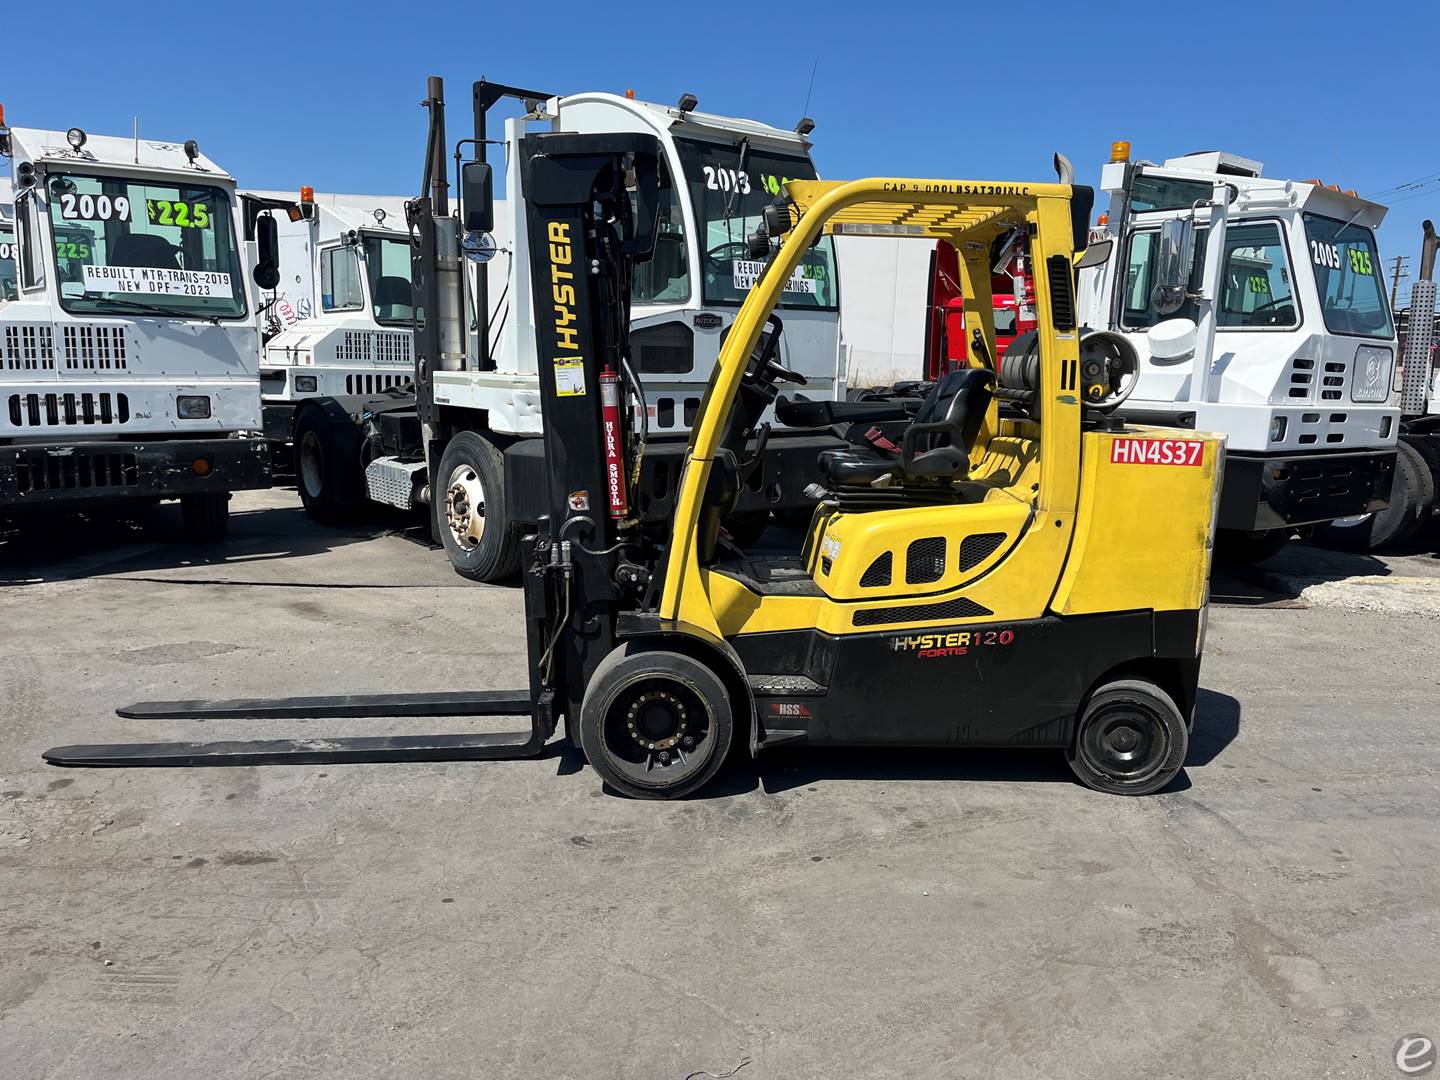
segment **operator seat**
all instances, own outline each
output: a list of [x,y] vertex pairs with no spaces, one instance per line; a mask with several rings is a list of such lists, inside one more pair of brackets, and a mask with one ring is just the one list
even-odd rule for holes
[[117,239],[111,261],[113,265],[120,266],[180,270],[178,249],[162,236],[143,233],[128,233]]
[[376,306],[386,310],[386,318],[409,317],[412,311],[413,293],[411,282],[402,276],[380,276],[376,283],[374,301]]
[[933,386],[904,435],[903,451],[898,457],[881,457],[872,452],[826,450],[817,459],[822,476],[835,488],[868,487],[886,475],[902,486],[913,481],[918,485],[965,480],[969,471],[969,456],[994,393],[994,374],[987,369],[971,368],[949,373]]

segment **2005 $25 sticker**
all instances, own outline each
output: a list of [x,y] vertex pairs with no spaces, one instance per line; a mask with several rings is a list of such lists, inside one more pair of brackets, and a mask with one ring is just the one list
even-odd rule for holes
[[1205,443],[1201,440],[1152,438],[1117,438],[1111,444],[1111,464],[1171,465],[1176,466],[1199,466],[1203,460]]

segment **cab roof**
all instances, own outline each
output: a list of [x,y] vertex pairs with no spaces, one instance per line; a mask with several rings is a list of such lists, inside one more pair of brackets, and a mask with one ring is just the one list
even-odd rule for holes
[[152,172],[183,176],[204,176],[207,180],[234,179],[202,152],[192,164],[184,151],[184,141],[168,142],[143,137],[139,139],[86,133],[86,141],[79,151],[72,150],[67,141],[66,130],[11,128],[14,162],[29,161],[49,166],[123,169],[128,172]]
[[682,113],[678,108],[601,92],[586,92],[559,97],[558,101],[561,114],[566,104],[603,103],[644,116],[657,129],[669,129],[673,135],[709,136],[733,143],[746,136],[788,146],[796,153],[807,154],[812,141],[792,130],[781,129],[749,119],[731,117],[694,110]]

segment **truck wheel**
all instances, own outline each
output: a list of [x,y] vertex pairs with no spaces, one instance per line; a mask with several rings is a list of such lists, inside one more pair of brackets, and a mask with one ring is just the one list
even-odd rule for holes
[[1423,467],[1420,471],[1421,489],[1421,500],[1418,510],[1419,523],[1417,527],[1422,526],[1434,512],[1437,498],[1437,484],[1440,484],[1440,447],[1430,435],[1422,433],[1411,435],[1401,435],[1400,443],[1414,452]]
[[340,524],[351,518],[364,499],[363,474],[361,468],[362,433],[358,425],[333,421],[320,407],[303,408],[296,422],[294,437],[294,472],[298,491],[307,515],[320,524]]
[[[1415,532],[1422,524],[1428,467],[1421,455],[1405,442],[1397,442],[1397,454],[1394,478],[1387,507],[1374,513],[1329,522],[1316,528],[1313,539],[1320,546],[1336,550],[1362,553],[1401,543]],[[1428,486],[1433,489],[1433,479]]]
[[193,542],[211,543],[223,540],[228,532],[230,492],[206,492],[181,496],[180,502],[182,519],[182,534],[186,540]]
[[1247,566],[1262,562],[1276,555],[1291,539],[1294,530],[1288,529],[1249,531],[1233,529],[1219,529],[1216,536],[1214,556],[1217,563],[1229,566]]
[[491,584],[511,577],[519,570],[520,528],[505,519],[504,457],[496,446],[475,432],[461,430],[448,441],[439,464],[439,484],[432,485],[433,496],[439,500],[435,513],[439,520],[441,540],[455,570],[464,577]]
[[702,788],[722,766],[731,744],[734,724],[729,694],[720,677],[702,662],[681,653],[646,649],[632,642],[613,651],[597,668],[584,695],[579,728],[582,747],[589,763],[612,788],[630,797],[646,799],[678,798]]
[[1188,748],[1187,724],[1169,695],[1148,679],[1114,679],[1098,687],[1083,706],[1073,743],[1066,757],[1079,780],[1094,790],[1121,795],[1147,795],[1166,787],[1183,766]]

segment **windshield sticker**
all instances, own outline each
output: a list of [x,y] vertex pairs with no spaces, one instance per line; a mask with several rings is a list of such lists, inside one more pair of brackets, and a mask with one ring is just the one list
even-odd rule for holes
[[80,260],[89,259],[91,252],[90,245],[83,240],[68,240],[64,238],[56,238],[55,245],[56,259]]
[[146,205],[149,224],[185,228],[205,229],[210,227],[211,219],[208,207],[202,202],[173,201],[161,199],[146,199]]
[[85,291],[155,295],[213,297],[229,297],[234,296],[229,273],[145,267],[85,265],[84,270]]
[[[817,291],[817,279],[824,276],[822,267],[812,266],[800,266],[785,285],[783,292],[815,295]],[[733,285],[737,290],[748,291],[753,287],[763,273],[766,264],[763,262],[737,259],[733,265]]]
[[61,217],[66,220],[105,221],[112,220],[126,222],[131,220],[130,202],[126,196],[118,196],[65,193],[60,195]]
[[750,193],[752,189],[750,177],[747,172],[741,172],[731,168],[717,168],[706,164],[703,169],[707,189],[728,192],[734,190],[742,195]]

